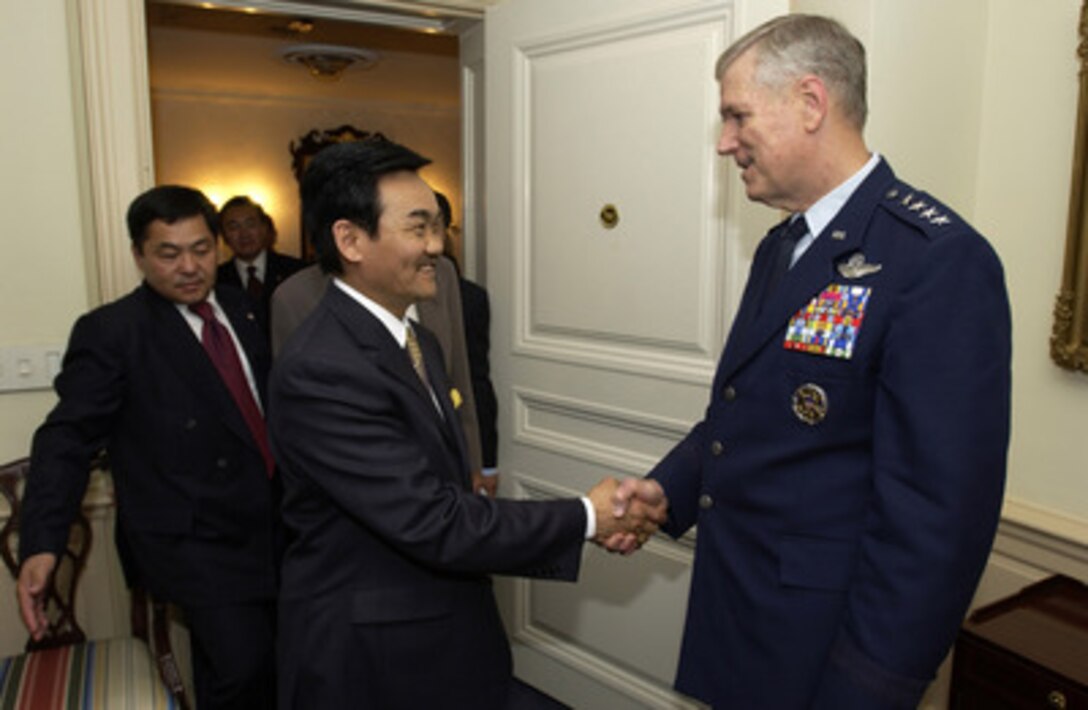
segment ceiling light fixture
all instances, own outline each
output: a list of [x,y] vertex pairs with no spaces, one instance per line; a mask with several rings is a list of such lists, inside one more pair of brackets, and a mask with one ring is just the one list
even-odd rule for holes
[[301,44],[285,47],[279,53],[285,61],[305,66],[313,77],[323,80],[332,81],[338,80],[346,69],[351,66],[356,66],[361,69],[369,69],[377,63],[379,55],[373,51],[337,45],[323,44]]
[[295,18],[289,22],[286,26],[287,31],[296,35],[303,35],[312,32],[315,26],[314,22],[307,18]]

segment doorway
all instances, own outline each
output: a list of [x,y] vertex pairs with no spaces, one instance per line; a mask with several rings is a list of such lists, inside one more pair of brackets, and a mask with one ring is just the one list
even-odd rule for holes
[[[291,147],[300,144],[308,134],[349,127],[362,132],[379,132],[433,160],[421,175],[453,202],[455,222],[462,223],[461,102],[458,36],[450,33],[359,23],[346,11],[343,19],[282,14],[278,12],[214,9],[148,0],[145,5],[155,182],[197,186],[218,206],[234,195],[247,195],[263,206],[278,227],[277,251],[296,256],[302,255],[296,178],[292,169]],[[431,20],[423,28],[442,26]]]

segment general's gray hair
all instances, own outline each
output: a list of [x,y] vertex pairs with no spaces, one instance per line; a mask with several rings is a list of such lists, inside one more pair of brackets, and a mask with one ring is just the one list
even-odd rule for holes
[[755,50],[756,80],[763,86],[779,88],[790,80],[809,74],[819,77],[837,98],[846,117],[853,122],[859,131],[864,127],[867,115],[866,60],[864,46],[838,22],[827,17],[799,14],[791,14],[775,18],[750,31],[727,48],[716,62],[715,75],[719,81],[733,63],[750,49]]

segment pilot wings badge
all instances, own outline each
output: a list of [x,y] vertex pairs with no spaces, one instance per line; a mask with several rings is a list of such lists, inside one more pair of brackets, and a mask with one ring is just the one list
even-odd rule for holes
[[879,272],[882,268],[882,264],[867,263],[863,252],[856,252],[845,261],[838,263],[837,267],[838,271],[844,278],[851,279],[858,279]]

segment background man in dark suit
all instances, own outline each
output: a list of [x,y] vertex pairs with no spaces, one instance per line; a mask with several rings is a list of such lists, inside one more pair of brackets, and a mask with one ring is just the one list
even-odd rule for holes
[[[197,700],[199,708],[273,708],[275,600],[279,551],[278,493],[260,407],[269,363],[266,343],[243,293],[229,287],[214,288],[216,263],[215,208],[201,193],[188,187],[162,186],[140,195],[130,206],[127,217],[134,258],[145,282],[129,295],[81,317],[74,326],[62,368],[54,384],[60,400],[34,436],[20,539],[21,570],[17,586],[22,616],[36,638],[45,629],[41,595],[64,546],[87,483],[91,457],[106,448],[118,500],[118,536],[128,577],[158,598],[180,605],[190,629]],[[221,353],[234,353],[227,379],[201,341],[215,334]]]
[[899,180],[885,161],[865,147],[862,133],[866,115],[864,47],[841,26],[825,18],[793,14],[770,21],[737,41],[718,61],[722,125],[718,152],[736,161],[749,198],[792,213],[762,241],[754,258],[748,283],[717,371],[705,417],[642,482],[626,483],[617,496],[669,497],[666,531],[675,536],[698,524],[697,550],[676,687],[719,708],[914,708],[954,639],[989,553],[1003,497],[1010,410],[1010,314],[1000,261],[984,238],[935,198]]
[[218,267],[217,279],[218,283],[238,286],[248,293],[260,317],[267,327],[270,301],[274,291],[284,280],[305,266],[302,260],[276,252],[273,248],[276,238],[274,222],[261,206],[246,196],[236,196],[224,203],[219,212],[219,226],[222,237],[232,251],[232,258]]
[[443,218],[446,235],[444,253],[456,269],[463,316],[464,333],[472,387],[476,409],[484,479],[489,482],[489,494],[494,495],[498,484],[498,464],[497,460],[498,440],[497,426],[498,408],[497,399],[490,376],[490,307],[488,293],[483,287],[463,276],[449,237],[452,226],[452,208],[446,196],[436,190],[435,195]]
[[663,506],[631,508],[629,518],[614,517],[610,502],[617,482],[606,478],[582,500],[511,501],[472,494],[466,448],[436,341],[426,328],[407,322],[407,307],[435,294],[435,262],[442,250],[442,226],[433,192],[415,172],[429,161],[383,138],[332,145],[313,158],[301,182],[304,219],[323,268],[336,275],[321,302],[278,353],[270,384],[270,433],[285,482],[284,517],[292,537],[284,560],[279,619],[280,708],[506,708],[510,689],[511,657],[487,573],[509,573],[568,580],[576,578],[585,539],[608,540],[617,532],[629,542],[643,541],[663,515]]

